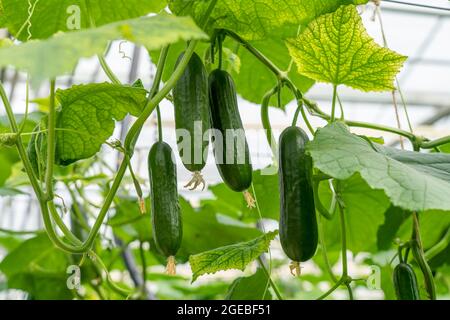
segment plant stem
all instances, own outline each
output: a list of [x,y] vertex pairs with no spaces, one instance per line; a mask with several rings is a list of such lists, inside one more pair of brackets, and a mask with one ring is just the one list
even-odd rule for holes
[[277,92],[279,90],[279,86],[277,85],[265,94],[262,101],[261,106],[261,120],[263,127],[265,131],[267,140],[270,147],[271,148],[273,157],[276,157],[277,151],[277,145],[275,137],[274,137],[269,117],[269,108],[270,100]]
[[349,297],[349,300],[354,300],[354,297],[352,289],[350,283],[346,283],[345,285],[347,288],[348,293]]
[[348,275],[347,250],[347,245],[346,228],[344,204],[343,205],[342,200],[340,197],[340,191],[336,189],[336,194],[340,217],[340,224],[341,238],[342,246],[341,244],[342,266],[342,276],[331,289],[317,299],[317,300],[321,300],[325,298],[333,292],[343,284],[346,286],[349,293],[349,299],[352,300],[354,299],[353,294],[352,288],[351,288],[350,284],[352,280]]
[[450,136],[446,136],[432,141],[426,141],[421,143],[420,146],[423,149],[430,149],[441,146],[442,145],[450,143]]
[[161,113],[159,105],[156,108],[157,115],[158,129],[158,138],[159,142],[161,142],[163,141],[163,137],[162,120]]
[[0,228],[0,233],[3,233],[11,235],[30,235],[37,234],[44,231],[44,230],[25,231],[19,231],[6,229]]
[[335,120],[336,101],[337,97],[337,85],[333,85],[333,93],[332,104],[332,108],[330,122],[334,122]]
[[26,90],[25,103],[26,103],[24,119],[22,120],[22,124],[19,131],[22,135],[25,128],[29,114],[29,78],[30,80],[29,74],[27,74],[26,85],[25,92]]
[[245,48],[253,55],[265,65],[283,82],[287,81],[292,83],[288,78],[285,72],[281,70],[270,60],[263,54],[255,48],[248,42],[232,31],[228,30],[221,30],[222,33],[230,37],[239,43]]
[[318,300],[322,300],[329,296],[332,293],[342,285],[344,281],[343,281],[342,277],[340,280],[336,282],[334,286],[332,287],[325,293],[318,298],[316,299]]
[[428,250],[426,251],[425,255],[425,259],[428,261],[435,257],[443,251],[449,246],[450,242],[450,228],[449,228],[443,238],[436,244]]
[[304,105],[301,101],[302,100],[298,100],[298,104],[299,104],[298,108],[299,108],[303,119],[304,119],[306,125],[311,134],[314,136],[315,132],[315,131],[308,119],[306,115]]
[[49,201],[53,200],[54,196],[53,189],[53,172],[55,159],[56,143],[56,133],[55,129],[56,125],[56,117],[55,94],[55,81],[53,78],[50,83],[50,99],[48,116],[47,135],[47,157],[45,181],[46,191],[46,200]]
[[324,236],[322,216],[321,218],[319,215],[318,220],[318,221],[319,242],[321,246],[322,255],[325,265],[327,271],[331,278],[333,282],[337,283],[338,281],[333,272],[329,261]]
[[412,238],[413,242],[412,247],[412,251],[413,255],[421,270],[424,276],[424,279],[427,292],[431,300],[436,300],[436,294],[434,281],[432,272],[426,260],[421,239],[420,232],[419,218],[418,217],[417,212],[413,212],[413,229]]
[[345,214],[343,206],[341,205],[339,201],[338,200],[338,204],[340,219],[340,223],[342,248],[341,249],[342,255],[342,259],[343,277],[344,277],[348,276],[348,272],[347,253],[347,248],[346,229]]
[[141,240],[140,244],[139,249],[142,266],[142,283],[143,281],[142,288],[143,286],[142,290],[144,294],[146,294],[146,290],[147,272],[147,265],[146,260],[144,246],[144,244]]
[[275,295],[277,296],[278,300],[284,300],[279,290],[271,278],[271,277],[263,261],[262,261],[261,257],[258,257],[258,261],[265,274],[266,275],[271,286],[274,291]]
[[[347,120],[343,122],[347,124],[347,125],[355,127],[359,127],[371,129],[388,132],[403,136],[407,138],[412,141],[418,138],[413,134],[409,132],[393,127],[386,126],[377,124],[367,123],[368,122],[352,121]],[[312,114],[321,118],[328,121],[331,119],[331,116],[322,111],[315,102],[313,102],[303,97],[303,101]]]
[[[34,191],[38,198],[43,198],[43,192],[41,188],[40,184],[36,176],[23,144],[22,138],[19,134],[17,137],[16,146],[21,160],[24,166],[26,172],[29,177],[32,187]],[[11,129],[13,133],[18,133],[19,129],[13,112],[12,107],[7,97],[6,93],[2,84],[0,82],[0,95],[4,105],[10,125]]]
[[98,59],[101,66],[103,70],[112,83],[120,85],[122,83],[114,73],[107,63],[105,58],[101,55],[98,55]]
[[294,114],[294,115],[291,126],[293,126],[293,127],[297,125],[299,114],[300,114],[301,106],[298,106]]

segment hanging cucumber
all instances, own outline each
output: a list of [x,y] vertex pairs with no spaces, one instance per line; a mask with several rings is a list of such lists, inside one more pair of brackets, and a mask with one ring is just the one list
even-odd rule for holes
[[[175,124],[177,132],[178,146],[179,154],[186,169],[193,173],[193,179],[184,187],[195,189],[200,185],[206,186],[201,174],[201,170],[206,166],[209,142],[209,139],[204,139],[205,134],[211,128],[210,121],[208,94],[208,75],[202,61],[198,55],[194,52],[183,74],[177,83],[173,90],[173,99],[175,110]],[[183,52],[178,59],[177,66],[185,54]]]
[[227,72],[217,69],[210,74],[209,79],[209,96],[211,112],[212,126],[214,130],[213,136],[214,153],[218,169],[221,176],[226,185],[234,191],[239,192],[243,192],[249,206],[254,207],[254,201],[251,195],[248,191],[252,183],[252,168],[249,150],[238,107],[237,96],[235,86],[232,78]]
[[293,261],[291,265],[291,272],[300,275],[300,263],[308,260],[314,256],[318,242],[318,229],[316,217],[314,198],[312,176],[312,158],[305,153],[306,144],[309,140],[307,134],[301,129],[297,127],[289,127],[283,131],[280,138],[279,147],[279,176],[280,198],[280,212],[279,231],[282,247],[287,256]]
[[394,270],[393,277],[394,284],[396,295],[398,300],[420,300],[417,279],[414,270],[408,263],[402,262],[396,266]]
[[167,270],[169,274],[175,274],[175,256],[180,247],[182,239],[182,221],[178,197],[177,178],[176,165],[173,160],[174,158],[172,150],[168,144],[160,141],[154,144],[149,153],[148,163],[150,182],[153,236],[158,250],[168,258]]

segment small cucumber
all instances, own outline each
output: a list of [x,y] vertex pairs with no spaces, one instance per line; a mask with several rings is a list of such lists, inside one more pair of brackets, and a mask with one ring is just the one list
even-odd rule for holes
[[297,127],[288,127],[281,135],[279,145],[279,176],[280,198],[280,212],[279,231],[282,247],[287,256],[297,265],[301,262],[306,261],[313,257],[316,251],[318,242],[318,230],[314,200],[312,176],[312,158],[305,153],[306,144],[309,140],[307,134],[301,129]]
[[[199,172],[205,167],[208,153],[209,139],[204,139],[205,134],[211,128],[210,119],[208,93],[208,76],[204,64],[198,55],[195,52],[190,59],[188,64],[183,74],[177,83],[173,90],[173,101],[175,109],[175,124],[176,128],[179,154],[186,169],[193,173]],[[178,59],[177,66],[184,55],[183,52]],[[186,143],[182,139],[190,139]]]
[[252,180],[252,168],[248,145],[239,112],[235,86],[232,78],[227,72],[220,70],[214,70],[209,77],[209,96],[211,112],[212,126],[215,132],[213,133],[214,153],[219,172],[224,182],[233,190],[237,192],[241,192],[245,191],[251,186]]
[[412,267],[408,264],[403,262],[397,265],[394,270],[393,274],[393,278],[396,295],[398,300],[420,300],[420,297],[418,287],[417,279],[414,271]]
[[150,182],[153,236],[158,250],[167,257],[171,257],[175,256],[180,247],[182,239],[182,220],[178,197],[177,177],[176,166],[173,160],[174,156],[172,150],[169,145],[163,142],[156,142],[149,152],[148,163]]

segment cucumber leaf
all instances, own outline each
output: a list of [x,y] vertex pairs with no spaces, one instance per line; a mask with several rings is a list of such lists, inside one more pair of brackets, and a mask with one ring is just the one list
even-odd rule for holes
[[[389,208],[390,202],[382,190],[374,190],[363,180],[359,174],[357,174],[344,181],[340,181],[340,189],[342,199],[345,205],[345,209],[347,236],[347,246],[353,253],[366,252],[377,252],[377,235],[379,228],[384,223],[384,213]],[[337,251],[341,250],[341,242],[340,227],[340,221],[337,209],[332,221],[321,219],[325,230],[324,235],[328,251]],[[319,193],[320,199],[328,209],[331,196],[327,183],[323,182],[320,186]]]
[[[360,4],[367,3],[369,0],[286,0],[282,1],[276,0],[219,0],[212,14],[210,22],[209,30],[218,29],[227,29],[232,30],[247,40],[254,40],[263,39],[269,34],[278,36],[282,36],[274,31],[282,26],[289,26],[296,32],[299,25],[306,25],[308,22],[324,13],[332,12],[338,8],[341,4]],[[169,0],[169,7],[176,15],[190,15],[197,20],[203,15],[210,1],[200,0]]]
[[[70,31],[74,28],[89,28],[88,11],[83,0],[2,0],[4,24],[12,35],[22,41],[29,39],[42,39],[47,38],[59,31]],[[103,0],[89,0],[92,16],[97,26],[146,15],[146,14],[158,12],[166,6],[166,1],[162,0],[109,0],[106,6]],[[34,9],[28,23],[30,3]]]
[[317,81],[331,83],[335,85],[343,84],[364,91],[381,91],[394,89],[394,78],[401,68],[406,57],[378,45],[367,33],[360,17],[355,7],[350,5],[340,7],[336,12],[324,15],[311,22],[306,29],[296,38],[287,40],[287,45],[291,54],[297,65],[299,73]]
[[215,273],[222,270],[227,270],[231,269],[244,270],[248,264],[252,262],[269,249],[270,243],[274,239],[279,232],[275,231],[263,235],[253,240],[247,242],[239,243],[215,249],[194,255],[189,258],[189,262],[193,273],[193,277],[192,282],[196,281],[201,275]]
[[79,160],[88,158],[94,155],[99,151],[101,146],[113,133],[115,126],[114,120],[119,121],[123,119],[128,113],[138,117],[145,104],[146,98],[146,91],[142,88],[132,87],[106,83],[101,84],[78,85],[66,90],[58,90],[56,95],[61,105],[61,110],[58,115],[57,126],[60,130],[57,131],[57,163],[63,165],[67,165]]
[[371,188],[383,190],[390,200],[392,204],[401,208],[412,211],[441,210],[450,210],[450,166],[450,154],[425,154],[417,152],[394,150],[370,142],[351,133],[343,123],[337,122],[318,130],[314,140],[308,145],[308,150],[312,157],[316,168],[333,177],[340,180],[346,180],[358,172]]
[[268,283],[269,279],[265,273],[262,269],[258,269],[255,274],[248,277],[239,277],[233,282],[229,288],[225,300],[272,300],[272,295],[268,289]]
[[69,299],[73,298],[73,294],[67,287],[67,276],[66,269],[71,263],[68,255],[55,247],[44,232],[34,237],[23,242],[9,253],[0,264],[0,270],[8,279],[8,288],[19,289],[23,290],[30,294],[34,299]]
[[168,16],[151,16],[153,17],[140,18],[109,24],[101,27],[56,35],[46,40],[31,41],[18,45],[0,49],[0,66],[5,67],[10,65],[20,70],[28,72],[31,76],[32,83],[35,87],[45,80],[69,73],[74,69],[79,59],[93,56],[97,54],[102,54],[110,40],[125,39],[144,46],[149,50],[157,50],[166,45],[178,42],[183,40],[206,39],[206,35],[197,27],[191,19]]

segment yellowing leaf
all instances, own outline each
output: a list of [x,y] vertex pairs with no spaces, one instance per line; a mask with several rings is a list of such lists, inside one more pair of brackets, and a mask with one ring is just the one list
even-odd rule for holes
[[268,250],[271,241],[275,238],[279,231],[274,231],[263,235],[253,240],[247,242],[239,243],[215,249],[191,256],[189,260],[193,274],[193,283],[199,276],[210,273],[215,273],[219,271],[233,269],[244,270],[248,264],[259,257],[260,255]]
[[336,85],[344,84],[351,87],[365,91],[379,91],[390,90],[394,88],[394,78],[407,58],[379,45],[367,34],[356,8],[352,5],[340,7],[336,12],[321,16],[309,24],[306,30],[295,39],[287,39],[287,46],[298,67],[298,72],[317,81],[327,82]]

